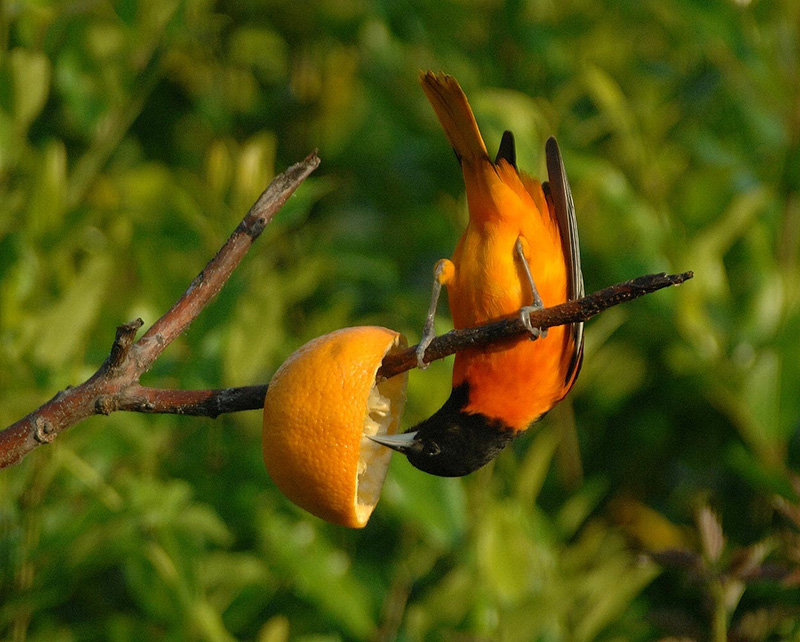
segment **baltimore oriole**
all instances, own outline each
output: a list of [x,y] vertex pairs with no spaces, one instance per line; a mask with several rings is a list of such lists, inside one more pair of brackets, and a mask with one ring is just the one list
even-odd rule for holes
[[584,292],[573,200],[556,140],[551,137],[545,147],[549,183],[543,183],[517,170],[514,138],[510,131],[504,132],[495,162],[491,161],[466,97],[454,77],[430,72],[421,74],[421,84],[460,162],[466,189],[470,221],[451,258],[437,262],[432,302],[417,354],[421,366],[424,352],[433,335],[433,318],[441,286],[446,285],[454,327],[471,327],[519,313],[532,334],[496,347],[459,351],[454,360],[452,393],[441,409],[429,418],[401,435],[383,437],[375,440],[406,455],[413,465],[430,474],[461,477],[492,460],[505,446],[564,398],[576,380],[583,354],[583,323],[554,327],[545,332],[531,326],[528,314],[533,310],[582,297]]

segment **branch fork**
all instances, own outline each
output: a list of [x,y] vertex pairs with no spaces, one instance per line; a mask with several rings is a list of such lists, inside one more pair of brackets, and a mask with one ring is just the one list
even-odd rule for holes
[[[108,357],[96,372],[85,382],[57,393],[51,400],[0,432],[0,468],[14,464],[42,444],[51,443],[60,432],[93,415],[106,415],[119,410],[146,412],[183,412],[214,416],[228,409],[215,409],[210,397],[224,397],[221,391],[176,391],[142,387],[138,381],[171,342],[181,334],[220,290],[266,226],[304,180],[318,167],[320,161],[315,151],[301,162],[294,165],[273,180],[221,248],[173,306],[135,342],[136,335],[144,324],[140,318],[119,326]],[[191,405],[197,405],[203,410],[195,413],[185,409]]]

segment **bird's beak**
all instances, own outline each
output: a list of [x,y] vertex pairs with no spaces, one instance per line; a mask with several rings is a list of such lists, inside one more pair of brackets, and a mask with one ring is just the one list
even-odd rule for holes
[[414,442],[417,431],[391,435],[381,435],[369,436],[369,439],[377,443],[388,447],[399,452],[403,453],[407,452]]

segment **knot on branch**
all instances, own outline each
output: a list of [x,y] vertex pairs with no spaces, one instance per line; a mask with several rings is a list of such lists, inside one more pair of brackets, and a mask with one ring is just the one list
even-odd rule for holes
[[100,396],[95,403],[95,410],[97,414],[108,415],[118,409],[119,405],[113,397],[109,396]]
[[136,334],[143,324],[143,320],[140,317],[130,322],[121,325],[117,327],[114,341],[108,358],[106,364],[109,369],[114,369],[118,368],[124,363],[127,358]]
[[33,438],[41,444],[53,443],[57,433],[53,429],[51,422],[40,416],[35,418],[34,423]]

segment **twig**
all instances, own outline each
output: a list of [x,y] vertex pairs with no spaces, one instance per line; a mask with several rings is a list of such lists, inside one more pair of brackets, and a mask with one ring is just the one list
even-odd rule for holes
[[[50,442],[62,431],[95,414],[107,414],[119,410],[137,410],[143,412],[182,412],[212,416],[229,411],[228,398],[240,399],[239,392],[213,391],[202,392],[159,390],[141,387],[138,381],[168,345],[184,331],[222,287],[266,226],[295,190],[319,165],[319,157],[313,152],[303,161],[294,165],[273,180],[222,247],[175,304],[134,344],[134,337],[143,324],[141,319],[119,326],[109,356],[93,376],[83,383],[60,392],[48,402],[0,432],[0,468],[14,464],[41,444]],[[192,402],[185,402],[187,394]]]
[[222,287],[254,242],[296,189],[319,164],[319,157],[314,152],[302,162],[294,165],[275,178],[259,198],[218,253],[192,282],[186,291],[167,313],[154,323],[136,345],[141,352],[140,358],[146,360],[145,371],[175,338],[180,335]]
[[139,387],[130,390],[125,399],[119,406],[118,410],[158,414],[180,414],[215,418],[222,414],[263,408],[267,384],[220,389],[198,390],[180,390]]
[[[531,324],[535,327],[545,328],[588,320],[606,309],[667,287],[680,284],[694,276],[690,271],[670,276],[664,273],[643,276],[605,288],[580,299],[540,310],[530,314]],[[452,331],[433,340],[425,352],[424,361],[430,362],[469,348],[477,348],[529,333],[518,316],[480,326]],[[403,351],[385,357],[378,372],[379,378],[389,378],[416,367],[415,345]]]

